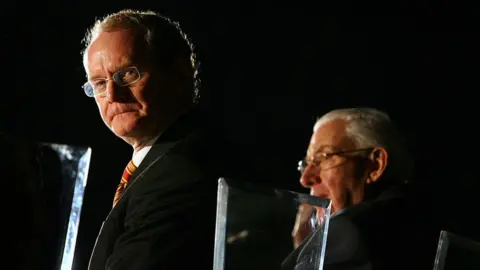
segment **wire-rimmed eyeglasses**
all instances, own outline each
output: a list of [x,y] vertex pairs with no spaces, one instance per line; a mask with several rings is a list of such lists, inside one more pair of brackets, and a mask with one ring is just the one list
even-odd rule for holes
[[90,80],[85,83],[82,87],[86,95],[90,97],[93,97],[101,95],[105,93],[107,88],[107,83],[109,80],[113,80],[115,84],[122,87],[125,86],[130,85],[136,82],[141,79],[141,74],[135,65],[131,67],[124,68],[115,72],[111,78],[99,78]]
[[[336,155],[343,155],[358,152],[366,151],[370,151],[374,149],[375,148],[362,148],[358,149],[354,149],[348,150],[329,153],[324,152],[318,153],[315,155],[315,159],[310,160],[306,158],[298,162],[298,165],[297,170],[301,173],[303,173],[307,167],[311,164],[315,167],[323,168],[322,167],[322,165],[325,164],[325,161]],[[334,165],[329,164],[333,167]]]

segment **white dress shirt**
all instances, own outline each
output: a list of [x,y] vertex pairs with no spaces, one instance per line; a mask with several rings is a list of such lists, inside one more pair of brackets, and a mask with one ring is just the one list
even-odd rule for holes
[[134,151],[133,155],[132,160],[136,167],[140,167],[139,166],[152,147],[155,142],[159,138],[160,134],[158,135],[148,142],[146,144],[144,147],[137,151]]

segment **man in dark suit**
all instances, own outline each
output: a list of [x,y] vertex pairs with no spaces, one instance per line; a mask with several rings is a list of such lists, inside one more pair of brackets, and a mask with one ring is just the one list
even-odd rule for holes
[[84,87],[86,94],[95,98],[102,118],[111,131],[133,147],[133,157],[126,168],[116,193],[113,208],[103,223],[92,254],[89,266],[89,270],[106,269],[116,270],[131,269],[211,269],[213,262],[213,252],[217,179],[224,174],[218,161],[216,141],[208,131],[208,123],[195,105],[198,96],[197,65],[192,45],[176,23],[156,13],[125,10],[106,17],[94,25],[87,35],[84,56],[84,64],[88,79]]
[[[353,269],[363,270],[396,269],[432,269],[439,232],[431,222],[427,211],[410,196],[412,191],[407,183],[412,173],[413,163],[404,145],[403,139],[387,114],[378,110],[369,108],[336,109],[317,120],[306,156],[300,167],[302,174],[300,181],[303,186],[310,188],[312,195],[330,199],[332,203],[332,215],[330,221],[325,254],[324,269],[328,270]],[[319,243],[321,229],[313,230],[309,223],[296,224],[293,234],[295,250],[283,263],[283,269],[307,270],[312,268],[312,251]],[[309,214],[305,206],[299,215],[298,222],[309,219],[300,217]]]

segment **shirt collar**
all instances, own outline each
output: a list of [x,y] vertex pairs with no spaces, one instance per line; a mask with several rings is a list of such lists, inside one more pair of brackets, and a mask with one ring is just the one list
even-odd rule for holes
[[132,159],[136,167],[139,167],[140,164],[148,153],[152,147],[153,145],[160,136],[162,134],[160,134],[158,135],[149,141],[148,141],[144,147],[137,151],[134,151]]

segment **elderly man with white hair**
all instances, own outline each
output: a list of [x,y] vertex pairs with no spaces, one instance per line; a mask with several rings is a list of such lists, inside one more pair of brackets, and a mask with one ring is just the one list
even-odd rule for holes
[[[421,213],[422,206],[415,204],[410,195],[409,183],[413,170],[413,161],[405,146],[403,137],[387,114],[379,110],[371,108],[348,108],[334,110],[320,117],[314,126],[313,133],[306,154],[306,158],[299,163],[301,174],[300,183],[311,191],[311,195],[330,199],[332,203],[332,213],[327,240],[324,269],[432,269],[438,231],[428,225],[427,220]],[[306,207],[302,207],[292,235],[296,249],[283,264],[284,268],[303,269],[312,269],[310,251],[316,241],[310,241],[320,230],[313,229],[305,217],[310,215],[316,210]]]

